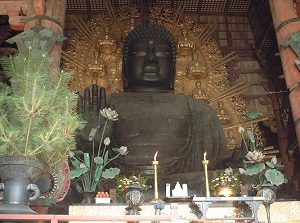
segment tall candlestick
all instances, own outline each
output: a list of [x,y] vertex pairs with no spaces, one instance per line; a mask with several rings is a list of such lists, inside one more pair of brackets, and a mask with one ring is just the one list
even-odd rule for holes
[[157,172],[157,167],[159,162],[154,160],[153,162],[152,160],[152,164],[154,167],[154,199],[158,199],[158,187]]
[[158,152],[159,151],[157,151],[154,156],[154,161],[153,159],[152,164],[154,168],[154,199],[151,201],[149,202],[153,203],[164,202],[158,198],[158,179],[157,174],[158,176],[157,170],[157,166],[158,168],[159,161],[156,160],[156,159]]
[[206,160],[206,159],[202,161],[203,166],[204,164],[205,176],[206,192],[206,197],[210,197],[209,183],[208,178],[208,170],[207,165],[208,167],[209,160]]

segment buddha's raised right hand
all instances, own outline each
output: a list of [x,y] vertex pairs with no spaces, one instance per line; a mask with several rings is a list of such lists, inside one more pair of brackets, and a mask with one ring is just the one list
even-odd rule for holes
[[[84,92],[84,96],[80,95],[79,97],[78,104],[78,113],[82,115],[82,116],[86,121],[87,122],[85,127],[80,133],[79,138],[85,142],[89,141],[89,136],[92,129],[101,126],[101,119],[100,110],[104,109],[106,106],[106,91],[104,87],[100,87],[100,92],[99,90],[99,86],[95,84],[91,87],[92,92],[91,93],[89,88],[86,88]],[[94,141],[99,142],[98,136],[97,138],[96,136]]]

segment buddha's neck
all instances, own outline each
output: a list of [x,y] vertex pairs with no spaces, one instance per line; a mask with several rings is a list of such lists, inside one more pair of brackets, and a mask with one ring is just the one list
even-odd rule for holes
[[132,87],[134,88],[126,89],[125,92],[143,92],[158,93],[174,93],[174,90],[170,89],[161,88],[145,87]]

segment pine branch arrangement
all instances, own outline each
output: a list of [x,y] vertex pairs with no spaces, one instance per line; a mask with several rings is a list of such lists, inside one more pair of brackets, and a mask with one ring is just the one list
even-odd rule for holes
[[77,113],[76,109],[77,103],[77,95],[68,89],[68,84],[72,74],[58,70],[53,72],[54,78],[50,79],[49,71],[53,58],[49,55],[36,48],[29,47],[25,52],[20,51],[18,54],[10,57],[5,57],[1,59],[1,64],[11,82],[11,86],[7,86],[4,82],[0,84],[0,156],[20,156],[32,159],[41,159],[48,163],[52,170],[68,158],[68,152],[75,148],[76,141],[75,138],[76,132],[84,126],[84,122]]

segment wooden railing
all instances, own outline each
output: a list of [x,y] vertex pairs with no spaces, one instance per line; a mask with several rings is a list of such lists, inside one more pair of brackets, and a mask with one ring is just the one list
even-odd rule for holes
[[172,218],[171,216],[167,215],[153,215],[149,216],[135,215],[130,215],[108,216],[86,216],[64,215],[53,215],[27,214],[0,214],[0,219],[2,220],[17,221],[15,220],[22,221],[29,221],[27,220],[36,221],[49,221],[52,223],[57,223],[61,221],[98,221],[96,222],[104,221],[108,221],[114,223],[116,223],[120,221],[164,221],[177,222],[178,218]]
[[118,223],[120,221],[127,221],[131,222],[135,221],[168,221],[172,223],[177,223],[179,218],[178,213],[178,204],[171,204],[171,211],[170,215],[126,215],[104,216],[94,216],[64,215],[42,214],[0,214],[0,221],[4,220],[11,221],[29,221],[27,220],[36,221],[47,221],[53,223],[57,223],[61,221],[96,221],[94,222],[106,221],[114,223]]

